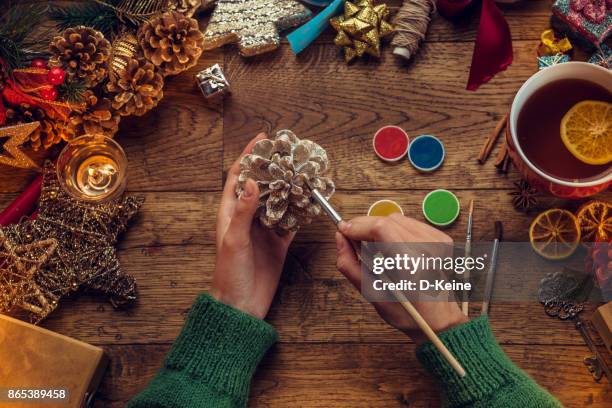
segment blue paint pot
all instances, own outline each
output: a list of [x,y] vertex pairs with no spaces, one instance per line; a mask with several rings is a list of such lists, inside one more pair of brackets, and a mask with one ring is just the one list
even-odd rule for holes
[[443,163],[445,156],[445,151],[443,143],[436,137],[431,135],[420,135],[411,141],[408,152],[408,158],[411,164],[417,169],[424,172],[430,172],[436,170]]

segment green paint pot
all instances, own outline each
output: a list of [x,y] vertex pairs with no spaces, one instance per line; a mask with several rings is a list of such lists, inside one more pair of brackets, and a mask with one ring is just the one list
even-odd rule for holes
[[447,226],[453,223],[457,218],[460,212],[460,203],[457,197],[450,191],[442,189],[438,189],[427,194],[423,201],[422,207],[425,218],[432,224],[441,227]]

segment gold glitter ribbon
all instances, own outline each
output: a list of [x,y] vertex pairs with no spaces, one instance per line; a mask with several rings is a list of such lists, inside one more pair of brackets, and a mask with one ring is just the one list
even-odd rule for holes
[[541,43],[539,51],[540,56],[547,55],[555,55],[559,53],[564,53],[572,49],[572,45],[569,39],[566,37],[560,40],[555,37],[555,32],[551,29],[546,29],[541,35]]
[[[67,108],[71,110],[75,110],[80,108],[82,106],[79,104],[71,104],[67,102],[61,102],[42,99],[42,98],[32,95],[33,92],[37,92],[43,89],[53,88],[53,86],[49,84],[43,84],[30,88],[26,88],[20,80],[19,86],[19,90],[27,94],[28,97],[37,102],[45,104],[56,107],[60,107]],[[41,68],[19,68],[13,70],[13,73],[31,74],[40,75],[48,75],[49,70]]]
[[337,46],[342,46],[344,50],[345,62],[349,62],[356,57],[360,57],[366,54],[379,58],[380,54],[381,40],[393,34],[395,31],[394,27],[387,21],[389,14],[389,10],[386,4],[382,4],[374,5],[372,0],[359,0],[355,2],[346,1],[344,7],[344,13],[340,16],[330,19],[330,23],[337,32],[334,42]]

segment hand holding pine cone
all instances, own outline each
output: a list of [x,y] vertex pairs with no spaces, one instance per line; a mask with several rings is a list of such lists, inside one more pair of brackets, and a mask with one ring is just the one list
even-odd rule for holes
[[142,24],[138,32],[138,38],[145,57],[160,69],[160,73],[164,76],[177,74],[194,66],[202,53],[203,47],[203,35],[199,30],[197,21],[176,11],[170,11],[157,16]]
[[117,77],[110,80],[106,85],[106,89],[112,96],[112,108],[122,116],[127,116],[132,115],[141,116],[150,109],[156,106],[163,96],[163,78],[152,63],[143,59],[133,59],[129,60],[125,68],[119,71]]
[[107,75],[107,70],[106,63],[110,55],[110,44],[99,31],[83,26],[67,28],[60,36],[56,36],[52,41],[50,45],[50,51],[52,55],[49,61],[49,66],[58,66],[64,70],[70,80],[83,81],[87,87],[93,87],[103,80]]

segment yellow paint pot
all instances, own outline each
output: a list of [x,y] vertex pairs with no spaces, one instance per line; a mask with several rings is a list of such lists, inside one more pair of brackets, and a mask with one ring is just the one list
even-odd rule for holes
[[394,213],[399,213],[403,215],[403,211],[399,204],[391,200],[385,200],[380,200],[376,202],[371,205],[368,211],[368,216],[388,216]]

